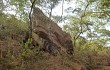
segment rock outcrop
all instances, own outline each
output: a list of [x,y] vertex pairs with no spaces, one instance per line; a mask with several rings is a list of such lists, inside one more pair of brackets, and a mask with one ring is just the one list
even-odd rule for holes
[[[44,14],[39,8],[35,8],[33,9],[32,20],[32,29],[33,33],[32,36],[33,34],[33,39],[35,42],[41,46],[42,46],[43,49],[48,51],[50,52],[54,52],[56,50],[58,51],[56,52],[65,51],[70,54],[72,54],[74,49],[73,48],[71,37],[68,33],[64,32],[57,24],[58,23],[56,23],[50,19],[46,16]],[[38,37],[41,39],[42,39],[42,42],[44,43],[39,42]]]

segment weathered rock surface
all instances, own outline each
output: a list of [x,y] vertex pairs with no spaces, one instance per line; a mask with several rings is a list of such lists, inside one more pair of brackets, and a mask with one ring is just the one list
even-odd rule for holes
[[[33,39],[41,46],[42,45],[45,50],[50,50],[51,53],[53,48],[54,50],[57,49],[59,51],[66,51],[68,53],[72,54],[73,52],[73,47],[71,37],[68,33],[64,32],[57,24],[57,23],[54,22],[46,16],[44,14],[39,8],[34,8],[32,18],[32,25],[33,35]],[[38,36],[40,37],[38,38],[42,38],[42,41],[45,43],[40,43],[39,44],[38,39],[35,37]]]

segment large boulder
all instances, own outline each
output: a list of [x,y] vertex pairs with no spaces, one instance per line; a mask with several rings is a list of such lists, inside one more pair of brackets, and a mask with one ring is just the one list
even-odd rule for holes
[[[33,37],[33,40],[37,42],[41,47],[41,44],[44,49],[50,51],[48,52],[53,52],[51,51],[57,49],[59,51],[65,51],[70,54],[74,53],[73,52],[73,47],[71,37],[68,33],[64,32],[57,24],[58,23],[56,23],[49,18],[45,15],[44,14],[39,8],[35,8],[33,9],[32,20],[32,27],[33,35],[32,33]],[[40,43],[38,43],[38,39],[37,40],[38,37],[36,38],[35,36],[39,36],[40,39],[41,37],[42,39],[42,45],[40,41]]]

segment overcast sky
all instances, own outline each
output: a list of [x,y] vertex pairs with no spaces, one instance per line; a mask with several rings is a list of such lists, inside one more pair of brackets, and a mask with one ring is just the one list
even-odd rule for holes
[[[72,0],[72,1],[68,3],[68,2],[65,1],[63,5],[64,7],[63,6],[64,10],[68,8],[68,7],[72,7],[73,9],[77,6],[76,5],[75,1],[77,0]],[[62,3],[61,3],[53,10],[53,14],[56,15],[61,15],[62,13]],[[62,15],[66,15],[67,13],[63,11],[65,13]]]

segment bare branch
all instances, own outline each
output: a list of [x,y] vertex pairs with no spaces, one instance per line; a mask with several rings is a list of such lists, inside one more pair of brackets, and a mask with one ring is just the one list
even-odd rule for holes
[[32,1],[33,0],[30,0],[32,4],[31,7],[31,9],[29,15],[30,22],[29,27],[30,31],[29,32],[29,38],[32,38],[32,11],[35,6],[35,4],[36,0]]

